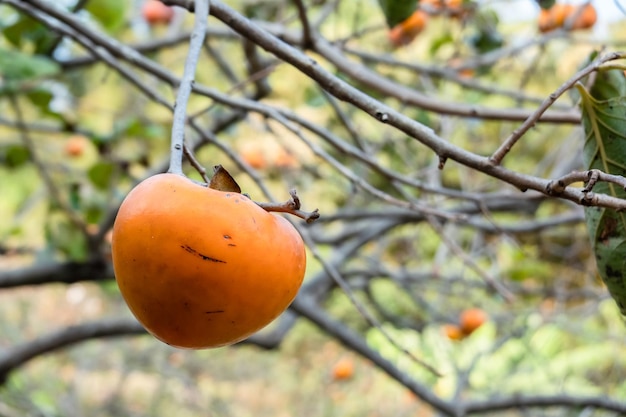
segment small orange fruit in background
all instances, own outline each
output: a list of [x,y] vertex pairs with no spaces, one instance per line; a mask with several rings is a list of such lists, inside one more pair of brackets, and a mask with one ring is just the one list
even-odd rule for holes
[[353,377],[355,365],[353,360],[349,358],[343,358],[336,362],[332,369],[332,375],[333,379],[337,381],[342,380],[347,380]]
[[487,314],[483,310],[479,308],[471,308],[466,310],[462,311],[459,317],[460,329],[466,336],[472,333],[482,325],[488,318]]
[[264,154],[260,150],[252,148],[248,148],[241,151],[240,155],[243,160],[254,169],[263,169],[267,167],[268,163]]
[[428,14],[421,10],[416,10],[410,17],[390,29],[388,36],[389,40],[394,47],[404,46],[410,44],[424,28],[428,20]]
[[173,19],[174,15],[174,10],[170,7],[157,0],[147,0],[144,4],[142,8],[142,15],[145,20],[150,24],[167,24]]
[[459,326],[452,324],[446,324],[442,326],[442,329],[445,335],[451,340],[462,340],[465,336],[463,332]]
[[593,27],[597,20],[597,13],[595,7],[591,4],[586,4],[580,12],[579,12],[577,7],[572,14],[579,13],[576,19],[571,26],[572,30],[578,30],[587,29]]
[[114,224],[112,238],[112,258],[116,279],[122,295],[133,314],[146,329],[158,339],[175,347],[199,349],[228,345],[242,340],[268,324],[282,313],[294,299],[304,277],[306,259],[303,241],[294,227],[286,219],[267,212],[244,195],[234,192],[219,191],[200,185],[181,175],[168,173],[150,177],[131,190],[121,205]]
[[595,7],[591,4],[584,5],[581,11],[579,7],[569,4],[556,3],[549,9],[541,9],[538,19],[538,25],[539,31],[543,33],[551,31],[564,26],[567,20],[572,16],[577,16],[569,29],[573,30],[579,30],[591,28],[597,22],[597,13]]
[[80,157],[84,153],[87,146],[88,140],[85,136],[77,134],[69,137],[65,144],[64,149],[65,154],[70,157]]

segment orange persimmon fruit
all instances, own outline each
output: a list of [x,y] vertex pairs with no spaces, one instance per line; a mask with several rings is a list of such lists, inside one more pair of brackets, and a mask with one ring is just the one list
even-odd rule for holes
[[303,239],[287,220],[264,210],[242,193],[213,190],[196,183],[181,175],[168,173],[151,176],[131,190],[121,205],[112,231],[112,257],[115,276],[122,295],[131,311],[146,330],[160,340],[175,347],[197,349],[225,346],[243,340],[278,317],[294,299],[304,277],[306,259]]
[[64,149],[65,154],[70,157],[74,158],[79,157],[84,153],[87,146],[88,140],[85,136],[78,134],[69,137],[65,144]]
[[462,340],[465,336],[463,332],[459,326],[452,324],[446,324],[442,326],[442,330],[445,335],[451,340]]
[[550,9],[541,9],[538,19],[538,25],[539,31],[543,33],[551,31],[564,26],[570,16],[575,16],[575,20],[571,24],[570,30],[579,30],[591,28],[597,22],[597,13],[595,7],[591,4],[584,5],[580,11],[580,7],[569,4],[556,3]]
[[240,155],[244,161],[254,169],[262,169],[267,168],[268,162],[265,156],[260,149],[248,148],[241,151]]
[[428,21],[428,14],[421,10],[416,10],[412,15],[389,30],[388,37],[391,44],[395,47],[404,46],[410,44],[423,29]]
[[346,380],[352,378],[354,374],[354,370],[355,366],[353,360],[349,358],[343,358],[336,362],[332,369],[332,375],[333,379],[337,381],[342,380]]
[[488,318],[486,312],[479,308],[470,308],[462,311],[459,317],[460,329],[466,336],[472,333],[486,322]]
[[174,15],[174,10],[160,1],[156,0],[147,0],[142,7],[142,15],[145,20],[150,24],[167,24],[173,19]]
[[577,7],[573,12],[573,14],[579,13],[578,14],[575,20],[572,24],[571,30],[577,30],[588,29],[594,26],[597,20],[597,13],[595,7],[590,3],[583,6],[582,5],[583,9],[579,12]]

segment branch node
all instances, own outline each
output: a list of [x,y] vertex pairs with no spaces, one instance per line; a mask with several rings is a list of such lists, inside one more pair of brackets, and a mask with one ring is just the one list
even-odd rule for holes
[[439,160],[438,167],[439,170],[443,170],[444,167],[448,159],[448,158],[443,156],[439,156]]
[[389,119],[389,115],[385,112],[378,110],[377,110],[375,114],[376,118],[380,121],[384,123],[387,123]]
[[305,220],[307,224],[312,223],[320,217],[320,214],[318,208],[310,212],[301,210],[301,202],[294,188],[289,191],[290,199],[282,203],[266,203],[254,202],[260,207],[269,212],[281,212],[290,214]]

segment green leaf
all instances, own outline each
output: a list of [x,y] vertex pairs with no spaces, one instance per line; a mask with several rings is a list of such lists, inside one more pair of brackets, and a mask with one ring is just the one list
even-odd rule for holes
[[34,45],[34,54],[44,54],[49,52],[50,48],[55,42],[57,38],[47,27],[30,17],[25,15],[21,15],[16,21],[10,25],[2,28],[2,33],[6,40],[12,45],[21,49],[25,41],[30,41]]
[[385,17],[388,27],[391,28],[410,17],[417,8],[417,2],[414,0],[378,0]]
[[3,158],[6,165],[11,168],[16,168],[22,165],[27,162],[30,158],[30,153],[28,149],[22,145],[14,144],[6,147],[3,153],[4,153]]
[[114,164],[107,162],[98,162],[89,169],[88,173],[88,177],[94,186],[99,189],[104,190],[108,189],[111,181],[112,176],[114,172]]
[[125,22],[125,16],[127,0],[99,0],[97,1],[89,1],[86,7],[86,9],[108,32],[113,33],[119,30]]
[[59,73],[60,69],[59,65],[47,57],[43,56],[27,54],[19,51],[2,49],[0,47],[0,75],[8,81],[21,81],[38,78],[52,76]]
[[[583,161],[587,169],[598,169],[606,173],[622,176],[626,175],[626,95],[626,79],[621,71],[612,70],[599,72],[593,87],[588,91],[581,85],[577,85],[581,96],[582,117],[585,134],[585,140],[583,150]],[[599,274],[616,302],[622,314],[626,316],[626,213],[607,208],[587,207],[585,211],[586,222],[597,264]],[[594,186],[594,192],[603,193],[620,198],[626,198],[626,191],[615,184],[600,182]]]
[[536,0],[536,1],[541,8],[546,10],[551,8],[556,2],[556,0]]

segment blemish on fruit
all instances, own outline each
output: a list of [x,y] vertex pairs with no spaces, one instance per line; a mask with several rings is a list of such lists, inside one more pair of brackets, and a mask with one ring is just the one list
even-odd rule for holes
[[229,235],[225,234],[222,236],[226,239],[231,239],[233,238]]
[[216,310],[212,311],[205,311],[205,314],[212,314],[219,313],[223,313],[226,311],[222,310]]
[[192,254],[199,256],[201,259],[219,263],[225,263],[227,262],[219,259],[218,259],[202,254],[198,252],[194,249],[187,245],[181,245],[181,249],[182,248],[186,251]]

